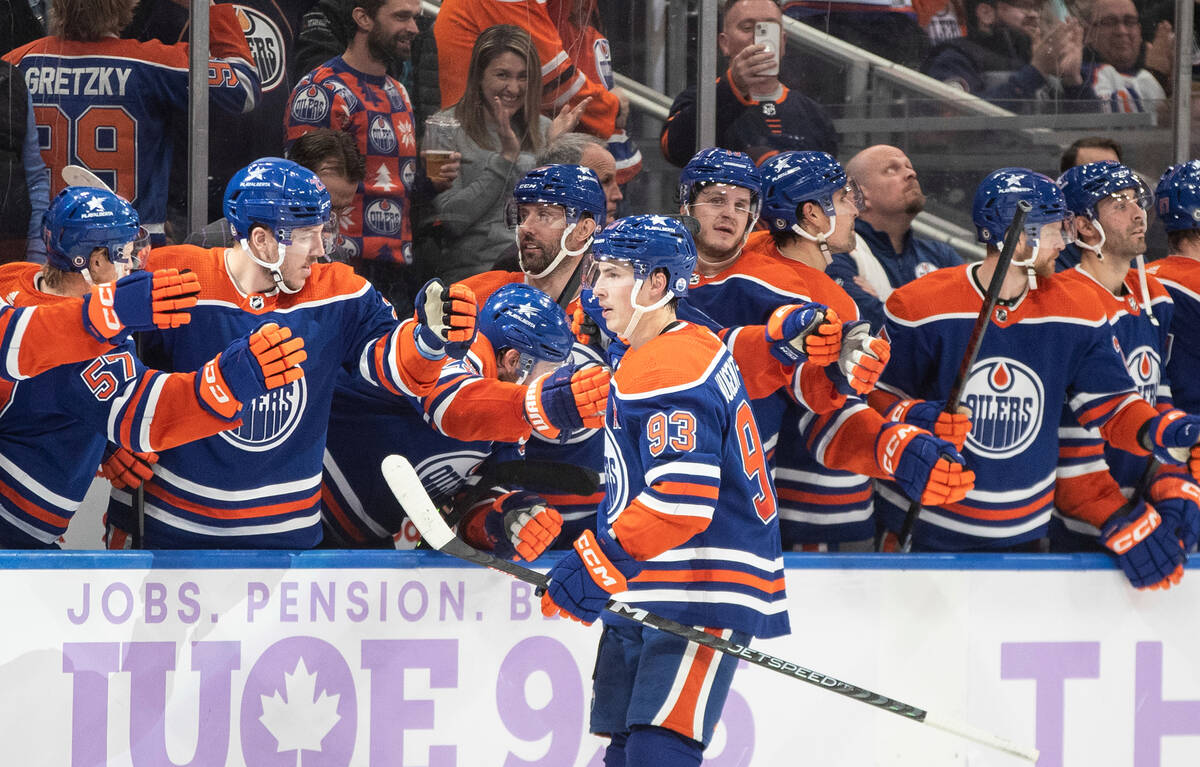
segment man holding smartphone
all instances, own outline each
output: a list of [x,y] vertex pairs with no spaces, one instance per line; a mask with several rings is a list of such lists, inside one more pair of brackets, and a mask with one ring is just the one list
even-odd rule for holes
[[[827,112],[817,102],[782,84],[779,75],[783,44],[781,32],[782,13],[776,0],[724,0],[722,15],[722,30],[717,37],[721,52],[728,60],[728,67],[717,81],[716,135],[718,147],[748,153],[758,164],[783,150],[818,150],[837,155],[837,137]],[[696,90],[690,87],[676,97],[661,136],[661,145],[665,157],[675,165],[684,166],[700,147],[696,147]]]

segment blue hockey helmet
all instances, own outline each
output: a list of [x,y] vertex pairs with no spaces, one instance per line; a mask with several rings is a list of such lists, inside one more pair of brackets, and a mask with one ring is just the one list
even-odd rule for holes
[[[691,235],[682,222],[674,218],[658,215],[634,215],[619,219],[595,236],[591,257],[597,261],[625,261],[633,267],[635,280],[646,280],[655,270],[664,269],[668,276],[668,294],[681,298],[686,296],[690,279],[696,264],[697,252]],[[588,285],[594,284],[589,278]]]
[[280,243],[290,244],[292,229],[327,224],[330,219],[331,202],[327,189],[316,173],[290,160],[272,157],[256,160],[234,174],[227,185],[222,209],[236,238],[247,238],[255,224],[269,226]]
[[48,264],[61,271],[82,272],[87,269],[92,253],[97,248],[103,249],[111,262],[128,263],[134,268],[139,267],[138,256],[149,244],[149,237],[141,226],[138,214],[130,203],[107,189],[78,186],[69,186],[62,190],[49,205],[43,216],[42,226]]
[[1200,160],[1192,160],[1172,167],[1164,173],[1156,187],[1155,193],[1157,213],[1167,232],[1196,229],[1200,229]]
[[679,201],[683,206],[692,204],[697,193],[705,186],[711,184],[723,184],[745,188],[751,192],[751,213],[752,221],[757,218],[761,209],[762,189],[762,175],[748,154],[715,147],[702,150],[694,155],[685,166],[680,174],[678,192]]
[[1016,212],[1018,201],[1027,200],[1033,205],[1025,220],[1025,232],[1032,238],[1037,238],[1044,225],[1061,221],[1068,225],[1073,217],[1060,188],[1049,176],[1026,169],[1010,167],[996,170],[985,177],[976,190],[972,207],[972,217],[977,229],[979,241],[999,247]]
[[1067,207],[1076,216],[1085,216],[1091,219],[1096,219],[1096,206],[1099,201],[1128,189],[1133,190],[1137,204],[1144,210],[1148,210],[1152,199],[1149,189],[1133,170],[1115,161],[1105,160],[1068,168],[1059,178],[1058,183],[1062,190]]
[[486,336],[494,349],[513,348],[532,359],[561,362],[569,358],[574,339],[569,323],[562,308],[543,291],[522,283],[513,283],[497,289],[484,303],[479,314],[479,331]]
[[791,231],[802,234],[799,224],[798,212],[802,204],[810,201],[819,204],[824,212],[831,218],[836,215],[834,201],[836,192],[847,189],[852,193],[855,204],[861,211],[863,204],[861,192],[838,161],[827,153],[816,151],[787,151],[774,156],[761,169],[763,180],[763,214],[771,231]]
[[557,164],[544,166],[531,170],[515,185],[509,210],[509,223],[514,229],[517,225],[516,206],[531,203],[541,203],[557,205],[564,208],[568,225],[577,224],[583,214],[589,214],[596,223],[598,230],[606,224],[607,198],[594,171],[584,166],[578,165]]

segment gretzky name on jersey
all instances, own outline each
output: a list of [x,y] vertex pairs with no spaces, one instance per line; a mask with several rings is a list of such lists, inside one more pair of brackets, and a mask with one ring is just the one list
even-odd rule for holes
[[31,95],[72,96],[125,96],[127,83],[133,69],[129,67],[95,66],[67,67],[29,67],[25,75],[27,89]]

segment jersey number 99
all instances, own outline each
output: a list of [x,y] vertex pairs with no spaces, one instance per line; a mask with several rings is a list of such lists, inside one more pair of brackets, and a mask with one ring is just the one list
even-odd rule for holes
[[39,147],[46,165],[51,169],[51,198],[63,189],[66,184],[58,173],[67,165],[78,163],[90,169],[116,193],[127,200],[134,201],[137,196],[137,121],[121,106],[90,106],[73,120],[59,107],[42,105],[34,108],[39,135]]

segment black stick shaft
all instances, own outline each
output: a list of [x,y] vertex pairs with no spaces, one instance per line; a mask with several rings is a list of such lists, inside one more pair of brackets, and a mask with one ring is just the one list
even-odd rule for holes
[[[979,314],[977,318],[955,380],[945,406],[945,412],[952,413],[957,411],[967,379],[980,351],[985,332],[991,321],[991,317],[1010,266],[1015,248],[1023,231],[1025,218],[1032,207],[1028,201],[1022,200],[1017,203],[1017,208],[1014,218],[1006,232],[1001,251]],[[914,531],[922,506],[919,500],[910,502],[899,537],[900,552],[907,552],[911,550]]]

